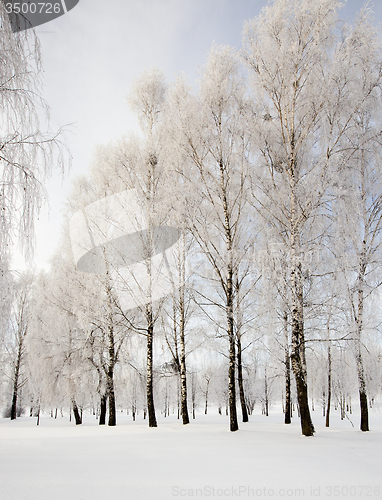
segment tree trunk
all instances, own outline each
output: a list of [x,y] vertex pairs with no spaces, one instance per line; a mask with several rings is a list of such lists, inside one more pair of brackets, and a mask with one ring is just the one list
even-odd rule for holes
[[239,332],[237,335],[237,358],[238,376],[238,380],[240,400],[242,413],[242,419],[243,423],[248,422],[248,414],[247,407],[245,399],[242,370],[242,353],[241,338]]
[[294,297],[292,311],[292,347],[291,358],[292,366],[296,381],[298,406],[300,417],[302,434],[306,436],[313,436],[315,431],[311,418],[309,407],[306,369],[303,313],[302,275],[300,264],[292,269],[292,285],[294,289]]
[[314,427],[311,419],[308,400],[308,392],[306,380],[306,374],[300,356],[298,342],[295,334],[294,336],[292,331],[292,365],[296,381],[298,406],[301,423],[302,434],[306,436],[313,436],[314,432]]
[[106,393],[101,396],[100,405],[99,425],[105,425],[106,421],[107,401],[107,393]]
[[284,421],[286,425],[291,423],[291,384],[290,363],[289,348],[285,353],[285,392],[286,390],[285,399],[285,417]]
[[291,424],[291,374],[290,357],[289,346],[288,323],[288,316],[286,310],[284,313],[284,323],[285,345],[285,362],[284,360],[285,366],[285,411],[284,420],[285,424]]
[[157,427],[157,423],[155,413],[154,401],[153,386],[153,321],[153,317],[152,308],[150,304],[146,306],[147,330],[147,394],[147,405],[149,420],[149,427]]
[[[368,406],[365,378],[364,374],[364,370],[362,358],[360,352],[357,354],[357,366],[359,386],[360,407],[361,413],[361,418],[360,427],[361,431],[369,431]],[[360,351],[360,345],[358,350]]]
[[359,393],[360,397],[361,418],[361,422],[360,427],[361,431],[369,431],[368,414],[368,409],[367,396],[366,392],[360,389]]
[[230,424],[230,431],[234,432],[239,429],[237,418],[236,402],[235,371],[236,358],[235,347],[235,340],[233,320],[232,299],[228,301],[227,313],[228,317],[228,334],[230,346],[229,359],[229,374],[228,372],[229,386],[228,388],[229,392],[229,402]]
[[12,399],[11,414],[11,420],[15,420],[17,416],[17,388],[14,387],[13,395]]
[[17,404],[19,384],[19,379],[21,363],[22,358],[23,354],[23,337],[20,331],[19,333],[18,346],[16,365],[14,373],[13,386],[13,391],[11,411],[11,420],[16,419],[17,415]]
[[323,401],[322,407],[323,413],[323,417],[325,417],[326,413],[326,394],[325,389],[323,389],[322,396],[322,403]]
[[177,382],[177,417],[178,421],[180,419],[181,411],[181,406],[180,399],[181,401],[180,388],[180,381],[178,377]]
[[207,415],[208,407],[208,399],[209,385],[210,381],[208,378],[206,381],[205,399],[205,415]]
[[191,374],[191,396],[192,410],[192,414],[194,420],[195,418],[195,414],[196,396],[196,391],[195,376],[193,372]]
[[187,371],[186,369],[185,340],[185,325],[186,321],[185,314],[185,295],[184,291],[185,271],[185,248],[184,233],[183,238],[181,270],[181,282],[179,303],[180,311],[180,341],[181,345],[180,366],[181,390],[181,412],[183,425],[189,424],[189,418],[187,404],[187,379],[186,375]]
[[265,415],[268,416],[269,416],[269,397],[268,386],[267,369],[265,365],[264,378],[264,407]]
[[109,367],[107,379],[108,390],[109,414],[108,425],[111,426],[115,426],[116,424],[116,412],[115,395],[114,386],[113,371],[113,367]]
[[356,322],[357,329],[356,350],[356,360],[359,388],[361,418],[360,427],[361,431],[369,431],[368,404],[367,400],[366,383],[361,348],[361,340],[363,325],[364,297],[364,278],[366,270],[365,258],[366,250],[366,242],[363,240],[363,250],[361,258],[360,269],[358,279],[358,304]]
[[237,357],[237,365],[239,393],[242,415],[242,419],[243,423],[248,422],[248,411],[246,402],[245,398],[243,378],[242,357],[241,331],[242,327],[242,319],[240,297],[240,285],[239,280],[236,274],[236,280],[235,284],[236,292],[236,317],[236,323]]
[[230,426],[230,431],[234,432],[239,429],[237,418],[236,401],[235,376],[235,363],[236,359],[235,352],[235,339],[233,333],[229,336],[230,342],[229,369],[228,377],[229,379],[229,404]]
[[233,432],[239,429],[237,417],[236,402],[236,381],[235,377],[236,365],[236,341],[234,329],[234,289],[233,250],[233,237],[227,195],[224,163],[221,157],[219,161],[221,187],[224,215],[224,228],[225,234],[227,255],[228,259],[227,268],[226,282],[222,283],[226,298],[227,330],[229,345],[229,359],[228,382],[228,390],[230,422],[230,430]]
[[[233,292],[233,270],[232,263],[230,260],[228,267],[226,290],[227,323],[227,330],[229,342],[229,360],[228,383],[229,414],[230,418],[230,431],[233,432],[239,429],[237,417],[236,400],[236,379],[235,375],[236,367],[236,340],[234,330],[234,324],[233,303],[234,299]],[[228,219],[229,215],[225,200],[225,211],[227,240],[227,246],[228,254],[232,256],[231,247],[231,240]]]
[[187,388],[186,365],[185,346],[184,331],[184,327],[182,333],[182,324],[180,329],[181,349],[181,355],[180,359],[181,369],[180,378],[181,376],[181,413],[182,417],[183,425],[189,424],[189,418],[187,404]]
[[105,256],[106,268],[107,266],[106,283],[106,291],[108,302],[108,321],[107,330],[108,352],[108,366],[106,372],[106,392],[108,397],[109,407],[109,413],[108,426],[116,426],[116,410],[114,384],[114,368],[116,363],[116,359],[114,335],[113,301],[112,287],[109,280],[109,274],[107,261]]
[[291,251],[291,265],[292,319],[291,358],[292,367],[296,381],[298,404],[302,434],[306,436],[313,436],[315,431],[311,418],[309,407],[306,366],[304,328],[303,282],[301,260],[299,217],[298,214],[299,206],[296,194],[297,190],[297,182],[295,168],[295,147],[293,133],[291,139],[291,160],[290,169],[291,195],[290,235]]
[[82,420],[78,407],[74,398],[72,400],[73,415],[74,414],[76,425],[78,425],[82,424]]
[[107,391],[109,406],[109,413],[108,426],[116,426],[116,406],[115,402],[114,379],[115,351],[114,342],[114,335],[113,328],[110,324],[108,333],[109,339],[109,364],[107,374]]
[[327,385],[328,393],[326,407],[326,421],[325,426],[329,428],[330,422],[331,398],[331,376],[332,366],[331,349],[330,342],[328,345],[328,374]]

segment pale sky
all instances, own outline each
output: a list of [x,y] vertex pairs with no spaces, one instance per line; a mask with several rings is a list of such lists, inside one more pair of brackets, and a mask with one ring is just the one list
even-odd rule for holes
[[[51,22],[36,28],[42,47],[45,86],[44,95],[51,108],[51,126],[53,130],[59,126],[73,124],[67,137],[73,160],[71,169],[63,179],[56,174],[47,185],[50,209],[45,206],[36,225],[37,246],[35,256],[36,268],[48,267],[49,261],[59,243],[64,203],[70,191],[72,180],[78,175],[86,174],[97,144],[107,143],[136,128],[136,121],[128,106],[126,100],[131,84],[144,70],[155,66],[162,70],[169,82],[173,81],[179,73],[184,73],[191,84],[196,84],[199,74],[213,43],[241,47],[241,33],[244,21],[258,15],[267,0],[111,0],[107,2],[99,0],[80,0],[79,4],[67,14]],[[351,18],[364,4],[364,0],[349,0],[340,13],[342,18]],[[382,1],[376,1],[373,7],[376,22],[382,22]],[[13,262],[12,268],[24,268],[23,260],[17,255]]]

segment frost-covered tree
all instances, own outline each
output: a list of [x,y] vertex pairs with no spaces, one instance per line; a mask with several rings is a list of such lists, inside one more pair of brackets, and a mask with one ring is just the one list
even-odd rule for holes
[[[143,138],[133,137],[123,139],[111,146],[99,149],[92,173],[93,180],[101,196],[114,195],[124,190],[134,192],[135,205],[139,207],[139,213],[132,213],[129,205],[121,206],[121,212],[126,214],[135,230],[136,243],[134,251],[137,262],[143,262],[140,277],[134,275],[134,267],[124,266],[123,272],[110,261],[110,270],[115,273],[126,294],[130,293],[141,322],[135,329],[147,337],[147,405],[150,427],[156,427],[153,385],[153,359],[154,331],[161,307],[161,284],[156,282],[158,277],[158,269],[155,269],[152,259],[165,245],[162,229],[168,218],[169,196],[166,192],[166,168],[165,159],[161,153],[160,128],[162,110],[165,97],[166,86],[162,74],[157,70],[146,71],[135,83],[129,98],[132,108],[137,114],[142,128]],[[132,283],[140,290],[133,297]]]
[[31,254],[34,241],[34,222],[46,195],[44,183],[55,164],[62,169],[64,164],[62,153],[64,151],[61,132],[52,133],[44,123],[49,117],[49,108],[42,95],[42,78],[41,55],[39,41],[33,29],[16,33],[12,32],[4,2],[0,3],[1,36],[0,41],[0,248],[1,261],[8,257],[11,244],[17,242],[28,258]]
[[30,313],[32,306],[32,285],[33,281],[32,276],[25,274],[14,280],[12,288],[8,290],[11,307],[11,311],[7,327],[4,333],[3,343],[4,349],[6,354],[2,362],[2,370],[5,372],[11,387],[10,393],[10,398],[8,402],[9,415],[12,421],[18,416],[20,406],[19,402],[21,389],[24,387],[28,380],[28,375],[26,367],[27,361],[26,339],[30,321]]
[[[366,374],[364,364],[364,333],[368,326],[367,305],[372,296],[382,283],[380,277],[382,254],[382,199],[381,168],[380,113],[379,96],[374,96],[374,101],[361,108],[354,118],[354,124],[348,141],[357,146],[347,165],[351,168],[342,184],[345,193],[337,200],[336,215],[338,224],[335,254],[341,264],[341,270],[346,280],[348,301],[353,327],[353,346],[357,367],[361,413],[361,431],[369,431]],[[363,48],[362,55],[370,58],[371,74],[373,70],[372,62],[377,58],[372,51],[380,51],[380,46],[373,47],[371,38]],[[369,85],[369,75],[363,85]]]
[[[33,318],[27,340],[28,364],[32,382],[31,392],[34,400],[39,406],[44,407],[54,404],[70,408],[74,413],[76,424],[82,424],[81,409],[89,401],[89,387],[87,381],[91,367],[86,358],[84,348],[86,341],[85,332],[81,328],[73,309],[73,303],[78,297],[73,289],[69,290],[68,283],[73,275],[74,264],[71,270],[62,258],[56,255],[55,260],[56,264],[49,273],[41,273],[36,284],[32,314]],[[86,295],[82,292],[82,298]]]
[[239,71],[237,59],[231,49],[214,47],[202,76],[199,93],[194,97],[181,79],[171,91],[168,107],[172,125],[171,135],[174,141],[174,146],[191,166],[184,174],[184,180],[189,186],[189,228],[208,266],[211,279],[198,292],[198,301],[210,309],[210,315],[220,315],[219,311],[224,311],[225,325],[217,321],[215,325],[220,335],[224,335],[229,344],[229,389],[230,429],[235,432],[238,428],[236,405],[236,338],[234,326],[235,284],[242,282],[241,265],[251,246],[252,238],[246,195],[249,187],[247,155],[248,140],[247,123],[249,108],[245,98],[245,86]]
[[[195,313],[195,307],[193,287],[194,283],[194,275],[192,263],[194,252],[194,241],[189,230],[187,199],[187,183],[183,180],[188,168],[188,162],[171,147],[171,132],[167,138],[163,131],[165,147],[169,141],[167,150],[165,149],[166,162],[173,175],[168,176],[168,187],[172,194],[171,200],[172,222],[178,228],[180,236],[173,254],[174,259],[173,288],[172,293],[165,302],[162,314],[162,321],[166,341],[177,369],[180,383],[180,402],[183,424],[189,424],[189,418],[187,400],[187,375],[186,358],[194,347],[189,334],[191,329],[192,317]],[[169,112],[166,118],[172,120]]]
[[259,17],[247,23],[244,32],[244,57],[252,75],[257,109],[253,122],[257,133],[257,147],[260,152],[255,170],[253,195],[254,203],[268,223],[279,230],[279,239],[288,250],[290,265],[292,341],[291,361],[296,381],[301,420],[302,434],[309,436],[314,434],[308,403],[307,372],[305,355],[304,308],[304,257],[308,251],[319,248],[320,235],[325,232],[330,223],[324,214],[335,195],[329,188],[335,184],[347,164],[351,149],[356,149],[348,139],[358,113],[368,103],[374,103],[379,91],[381,76],[378,52],[375,48],[379,43],[364,15],[352,26],[341,24],[336,15],[341,4],[336,0],[279,0],[264,9]]

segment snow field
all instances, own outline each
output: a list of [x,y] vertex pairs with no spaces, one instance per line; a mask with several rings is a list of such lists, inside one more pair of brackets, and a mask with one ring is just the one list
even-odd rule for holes
[[382,491],[381,485],[382,413],[373,409],[371,415],[371,432],[363,433],[357,429],[359,415],[352,415],[355,428],[347,421],[342,421],[333,413],[331,429],[324,428],[324,419],[318,411],[314,412],[316,431],[314,439],[301,436],[299,421],[295,417],[290,427],[282,424],[282,413],[269,416],[253,415],[249,423],[240,425],[240,432],[229,433],[228,418],[212,412],[207,416],[200,414],[187,426],[182,426],[175,416],[158,418],[158,428],[150,429],[146,420],[131,421],[131,416],[118,414],[118,424],[115,428],[98,426],[94,416],[85,415],[84,424],[80,426],[69,423],[67,417],[54,419],[44,416],[37,427],[35,418],[23,417],[12,422],[5,419],[0,419],[0,459],[1,481],[0,498],[6,500],[125,500],[169,500],[180,498],[353,498],[378,498]]

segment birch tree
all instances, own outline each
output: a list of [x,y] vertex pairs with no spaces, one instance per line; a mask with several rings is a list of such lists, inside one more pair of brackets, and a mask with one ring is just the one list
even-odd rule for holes
[[174,139],[174,146],[192,167],[185,175],[184,180],[189,183],[190,195],[188,199],[190,229],[211,270],[212,280],[208,286],[199,291],[200,301],[224,311],[226,323],[225,327],[217,325],[218,330],[223,331],[229,343],[229,387],[230,431],[238,430],[236,403],[235,373],[236,361],[236,338],[234,324],[235,277],[241,283],[240,264],[250,247],[250,232],[246,198],[248,183],[246,154],[248,142],[245,119],[248,108],[245,98],[244,84],[239,72],[237,60],[229,48],[215,48],[211,52],[202,79],[198,96],[192,96],[183,81],[179,80],[170,93],[168,111],[173,126],[171,134]]
[[[162,74],[157,70],[151,70],[143,74],[134,84],[129,99],[132,108],[137,114],[142,130],[143,138],[134,137],[124,138],[113,145],[99,150],[98,159],[94,166],[92,174],[100,192],[105,196],[127,190],[134,190],[136,202],[139,206],[139,214],[131,214],[132,225],[136,224],[136,235],[139,254],[136,258],[145,264],[141,281],[126,268],[124,274],[109,261],[110,269],[116,274],[127,294],[131,288],[131,282],[135,282],[140,291],[141,297],[136,304],[136,308],[145,325],[137,325],[136,331],[146,336],[147,344],[147,405],[150,427],[157,427],[154,402],[153,379],[153,366],[154,332],[161,306],[161,298],[168,292],[160,293],[161,284],[156,283],[156,272],[153,265],[152,258],[159,250],[163,236],[161,230],[168,217],[165,190],[166,173],[165,160],[161,154],[160,125],[162,110],[165,98],[166,86]],[[120,208],[127,214],[131,211],[131,207],[125,206]],[[137,218],[142,224],[137,224]]]
[[[374,100],[379,87],[381,76],[376,51],[372,57],[364,57],[369,42],[378,43],[374,35],[370,34],[370,25],[362,16],[353,27],[338,22],[337,12],[341,4],[336,0],[320,0],[313,3],[307,0],[279,0],[264,9],[259,17],[247,23],[244,32],[244,58],[251,71],[257,104],[257,113],[253,122],[256,126],[258,142],[257,146],[262,158],[261,168],[254,171],[254,204],[271,225],[279,227],[280,239],[288,249],[290,260],[292,343],[291,361],[296,381],[302,433],[307,436],[313,435],[314,431],[308,403],[307,370],[305,357],[303,259],[307,251],[319,246],[319,238],[329,225],[324,213],[330,202],[329,187],[333,185],[346,167],[349,151],[344,152],[344,145],[356,114],[366,103]],[[346,148],[353,147],[347,142]]]
[[0,3],[1,36],[0,41],[0,203],[0,259],[9,258],[9,250],[12,243],[17,243],[27,257],[31,257],[34,241],[34,222],[44,200],[47,196],[43,183],[51,173],[55,164],[62,170],[64,165],[63,153],[65,149],[61,131],[52,133],[47,125],[43,125],[42,121],[49,119],[49,108],[42,95],[42,73],[41,54],[39,41],[33,29],[16,33],[12,32],[4,2]]
[[26,338],[28,331],[30,320],[30,313],[32,297],[31,293],[32,283],[32,277],[27,275],[23,275],[14,280],[13,287],[9,291],[12,304],[12,308],[4,339],[4,346],[6,353],[6,358],[2,364],[12,387],[11,392],[11,398],[9,402],[10,414],[11,421],[17,418],[19,409],[19,400],[21,389],[26,385],[28,378],[26,367],[27,361]]
[[187,324],[192,313],[192,305],[190,291],[187,286],[186,281],[186,260],[186,241],[185,243],[184,233],[181,237],[181,247],[178,256],[178,262],[177,277],[179,278],[178,287],[169,298],[168,303],[168,307],[164,306],[162,313],[162,322],[165,339],[171,353],[175,372],[179,378],[180,384],[180,411],[184,425],[189,424],[189,418],[187,400],[187,377],[186,358],[187,354],[186,344]]
[[[373,114],[380,109],[376,100],[374,107],[358,113],[354,121],[353,133],[349,138],[353,144],[357,144],[357,149],[349,160],[351,169],[343,184],[345,194],[337,200],[336,216],[339,223],[336,246],[333,250],[338,260],[342,274],[346,281],[350,323],[353,327],[351,336],[357,369],[361,415],[360,427],[362,431],[369,431],[367,387],[367,375],[364,362],[366,339],[365,331],[369,328],[368,305],[373,296],[382,283],[380,277],[382,254],[382,187],[380,179],[381,150],[380,133],[380,117]],[[372,45],[368,44],[368,54],[372,53]]]
[[[35,302],[32,313],[33,317],[29,334],[27,338],[28,358],[28,364],[35,392],[33,396],[39,408],[50,405],[52,401],[58,402],[67,407],[74,413],[76,424],[81,424],[82,420],[80,412],[85,400],[83,393],[88,368],[86,359],[83,354],[84,333],[79,326],[76,318],[68,302],[66,293],[62,293],[62,276],[57,268],[49,275],[42,273],[39,277],[36,285]],[[56,278],[60,278],[59,282]]]

